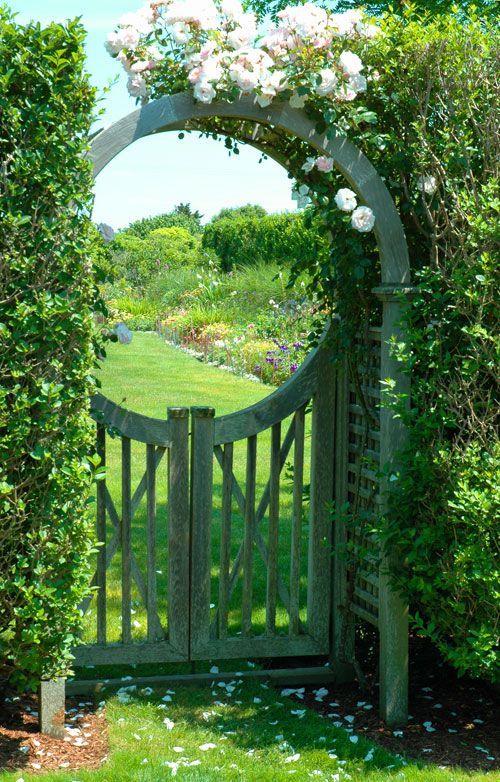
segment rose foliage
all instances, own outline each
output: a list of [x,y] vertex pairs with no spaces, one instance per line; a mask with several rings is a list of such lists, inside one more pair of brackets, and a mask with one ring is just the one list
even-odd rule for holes
[[92,478],[93,427],[87,410],[92,384],[90,374],[95,361],[93,317],[95,290],[88,258],[95,239],[90,219],[92,177],[90,164],[83,157],[94,108],[94,93],[84,69],[84,30],[78,23],[19,26],[4,7],[0,14],[0,377],[0,675],[19,687],[36,686],[40,678],[65,674],[71,662],[70,652],[80,620],[79,603],[88,590],[92,527],[86,503]]

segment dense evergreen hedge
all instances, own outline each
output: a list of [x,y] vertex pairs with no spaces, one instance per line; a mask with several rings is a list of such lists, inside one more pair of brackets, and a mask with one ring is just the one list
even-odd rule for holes
[[19,26],[4,7],[0,12],[0,439],[0,674],[18,686],[35,685],[39,678],[66,672],[73,638],[79,623],[78,606],[89,585],[88,565],[91,535],[87,498],[93,472],[89,459],[93,446],[93,428],[87,411],[94,357],[92,312],[94,293],[89,257],[91,237],[91,165],[83,156],[94,107],[94,93],[84,69],[84,30],[78,23]]

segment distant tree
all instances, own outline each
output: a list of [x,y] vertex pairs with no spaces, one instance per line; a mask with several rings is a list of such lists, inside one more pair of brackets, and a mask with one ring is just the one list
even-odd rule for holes
[[201,223],[202,214],[197,210],[193,211],[190,205],[181,203],[170,212],[141,219],[133,222],[126,229],[119,233],[135,236],[139,238],[144,239],[154,230],[161,228],[169,228],[176,227],[184,229],[193,235],[201,234],[203,230]]
[[[455,8],[458,15],[463,14],[473,7],[479,16],[492,16],[498,12],[498,3],[494,0],[415,0],[411,3],[404,0],[365,0],[362,4],[357,0],[325,0],[321,5],[328,9],[341,12],[347,10],[362,7],[366,9],[369,14],[378,15],[390,9],[396,13],[412,7],[418,11],[424,11],[434,14],[452,12]],[[290,4],[288,0],[252,0],[249,4],[249,8],[255,12],[260,19],[266,16],[276,19],[276,14]],[[298,3],[304,3],[308,0],[297,0]]]
[[254,204],[248,204],[243,206],[224,208],[210,220],[210,225],[219,220],[242,218],[260,218],[266,216],[267,212],[262,206]]

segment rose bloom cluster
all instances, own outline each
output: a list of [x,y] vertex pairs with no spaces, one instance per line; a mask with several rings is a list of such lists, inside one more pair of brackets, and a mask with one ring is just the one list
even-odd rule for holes
[[289,6],[278,14],[279,22],[266,31],[258,31],[255,14],[245,12],[239,0],[169,0],[148,3],[134,13],[127,14],[120,19],[117,29],[108,36],[106,44],[109,53],[120,61],[129,75],[128,88],[131,95],[146,100],[154,84],[165,75],[180,74],[192,87],[195,98],[204,103],[211,103],[215,98],[232,99],[241,94],[254,94],[256,102],[263,107],[268,106],[281,92],[293,107],[301,108],[310,97],[338,101],[351,101],[368,87],[361,58],[349,49],[349,41],[378,35],[377,26],[365,22],[362,11],[353,10],[342,13],[331,13],[311,3],[298,6]]

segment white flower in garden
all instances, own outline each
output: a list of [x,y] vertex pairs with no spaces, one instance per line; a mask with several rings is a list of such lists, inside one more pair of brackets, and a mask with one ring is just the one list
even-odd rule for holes
[[356,230],[363,233],[371,231],[373,229],[375,222],[375,216],[372,210],[368,207],[364,206],[360,206],[353,211],[351,217],[351,225]]
[[305,162],[304,163],[301,167],[301,168],[304,172],[309,173],[314,168],[316,161],[317,160],[313,157],[307,157]]
[[307,95],[300,95],[297,93],[293,93],[289,99],[289,103],[292,108],[301,109],[304,107],[307,99]]
[[142,61],[137,61],[130,66],[131,72],[136,73],[140,73],[154,69],[156,67],[156,63],[152,60]]
[[348,188],[340,188],[334,198],[336,204],[339,209],[346,212],[350,212],[354,210],[357,206],[356,195],[353,191]]
[[437,189],[437,181],[435,177],[431,175],[423,175],[418,178],[417,183],[417,188],[422,192],[428,195],[433,195]]
[[334,164],[333,159],[326,156],[321,156],[316,159],[316,167],[320,172],[325,173],[330,173],[333,169]]
[[131,28],[143,35],[147,35],[151,30],[151,24],[148,20],[145,14],[140,12],[128,13],[121,17],[119,23],[122,28]]
[[377,37],[381,34],[381,30],[377,25],[373,24],[361,24],[357,26],[358,31],[362,37],[369,39],[373,39]]
[[194,89],[194,97],[201,102],[208,104],[212,102],[216,94],[216,91],[213,86],[209,81],[204,80],[196,82]]
[[350,51],[346,50],[340,55],[338,63],[347,77],[355,76],[360,73],[364,66],[358,55]]
[[291,28],[291,31],[303,38],[314,38],[322,34],[326,30],[328,19],[326,11],[311,3],[307,3],[299,6],[288,6],[277,14],[284,24]]
[[188,42],[190,37],[191,31],[190,27],[184,22],[176,22],[172,27],[172,35],[175,42],[179,44],[183,44]]
[[113,55],[118,54],[123,47],[122,37],[116,32],[112,32],[108,34],[105,44],[105,47],[109,54]]
[[134,74],[129,77],[127,85],[128,90],[129,94],[133,97],[145,97],[147,94],[147,85],[145,79],[139,74]]
[[318,95],[323,96],[327,95],[334,91],[338,81],[337,75],[332,69],[326,68],[319,71],[319,75],[321,78],[321,83],[315,87],[315,90]]
[[221,9],[223,14],[224,14],[229,18],[238,20],[244,14],[242,4],[237,0],[222,0],[221,5]]
[[348,88],[349,88],[357,93],[361,92],[366,91],[367,87],[367,80],[364,75],[360,74],[355,75],[350,77],[348,81]]
[[309,196],[309,189],[307,185],[303,184],[299,186],[295,186],[292,190],[292,199],[296,201],[298,208],[303,208],[310,204],[311,200]]
[[164,15],[164,19],[166,23],[171,25],[177,22],[191,23],[200,29],[206,31],[217,28],[218,24],[218,18],[217,9],[212,0],[177,0],[167,6]]
[[285,89],[287,84],[286,79],[286,74],[282,71],[275,71],[273,72],[269,72],[262,77],[260,81],[260,87],[261,93],[256,98],[256,102],[262,107],[269,106],[276,94]]

